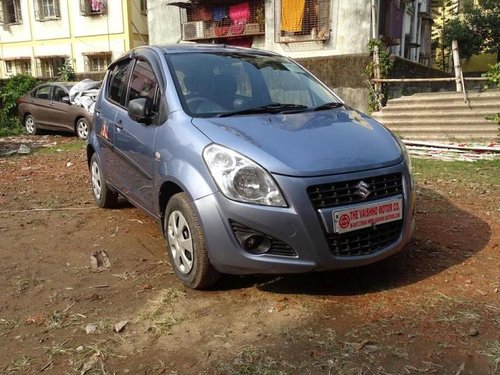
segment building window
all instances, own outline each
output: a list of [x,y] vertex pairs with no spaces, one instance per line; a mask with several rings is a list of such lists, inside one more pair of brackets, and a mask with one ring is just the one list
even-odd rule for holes
[[[182,29],[182,36],[183,40],[219,40],[224,44],[226,38],[239,38],[240,41],[247,40],[252,40],[251,36],[263,35],[265,31],[264,0],[254,0],[237,4],[228,5],[224,2],[216,3],[209,3],[206,5],[196,5],[189,7],[183,12],[181,17]],[[249,37],[251,38],[240,38],[241,37]]]
[[147,15],[147,0],[141,0],[140,3],[141,10],[141,14],[146,15]]
[[22,22],[21,9],[20,4],[20,0],[0,0],[0,24],[8,25],[21,24]]
[[14,73],[13,68],[13,61],[5,61],[5,70],[7,75],[12,75]]
[[97,53],[84,53],[86,67],[86,71],[91,72],[101,72],[105,71],[111,62],[111,52],[99,52]]
[[324,41],[330,38],[330,0],[275,0],[275,41],[279,43],[288,43],[308,41]]
[[35,16],[36,21],[44,21],[51,20],[60,19],[60,15],[59,0],[34,0]]
[[5,63],[5,72],[7,75],[26,74],[31,74],[31,58],[27,57],[28,58],[18,58],[10,60],[6,60]]
[[66,58],[65,56],[52,56],[48,57],[38,57],[38,76],[43,77],[55,77],[58,75],[61,68],[64,65]]
[[81,14],[87,16],[103,14],[107,13],[107,1],[105,0],[80,0],[80,8]]

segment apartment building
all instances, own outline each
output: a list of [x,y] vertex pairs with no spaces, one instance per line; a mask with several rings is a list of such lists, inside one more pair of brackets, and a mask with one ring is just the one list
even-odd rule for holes
[[0,0],[0,79],[21,73],[27,73],[37,77],[57,77],[60,68],[68,58],[76,73],[95,72],[104,71],[109,63],[131,48],[148,43],[147,9],[146,0]]

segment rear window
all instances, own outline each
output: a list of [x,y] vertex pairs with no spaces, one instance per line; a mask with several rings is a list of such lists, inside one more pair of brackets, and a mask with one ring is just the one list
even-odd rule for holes
[[43,99],[47,100],[50,99],[50,91],[51,87],[49,86],[42,86],[37,89],[34,96],[39,99]]

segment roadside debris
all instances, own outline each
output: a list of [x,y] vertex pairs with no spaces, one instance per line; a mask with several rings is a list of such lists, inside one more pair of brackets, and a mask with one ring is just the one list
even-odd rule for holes
[[92,269],[99,272],[111,266],[111,264],[107,254],[104,250],[100,250],[92,253],[91,258],[90,256]]
[[91,334],[95,333],[96,329],[97,329],[97,325],[93,323],[88,323],[86,327],[86,332],[87,334]]
[[120,333],[125,327],[129,322],[127,321],[120,321],[114,325],[114,329],[116,333]]
[[31,150],[29,147],[24,144],[21,144],[18,149],[11,150],[4,152],[3,151],[0,155],[3,156],[10,156],[16,154],[25,155],[30,154]]
[[495,142],[485,143],[444,143],[419,141],[403,140],[410,154],[411,155],[418,158],[431,159],[435,159],[443,161],[464,161],[473,162],[479,160],[491,160],[500,159],[500,144]]

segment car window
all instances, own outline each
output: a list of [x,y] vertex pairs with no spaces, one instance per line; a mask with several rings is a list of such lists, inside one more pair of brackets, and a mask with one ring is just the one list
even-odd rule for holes
[[56,101],[62,101],[62,98],[68,96],[68,93],[62,88],[58,86],[56,86],[54,87],[53,96],[53,100]]
[[113,67],[111,72],[111,76],[109,80],[109,85],[107,91],[107,98],[112,101],[118,104],[122,104],[124,101],[124,95],[126,92],[126,80],[130,64],[130,60],[126,60],[117,64]]
[[134,67],[131,78],[129,88],[128,101],[138,98],[147,98],[151,100],[151,104],[155,102],[155,95],[157,91],[158,84],[156,79],[152,68],[148,62],[142,60],[138,60]]
[[49,86],[43,86],[41,87],[40,87],[36,90],[35,97],[39,99],[43,99],[48,100],[50,97],[50,91],[51,87]]

